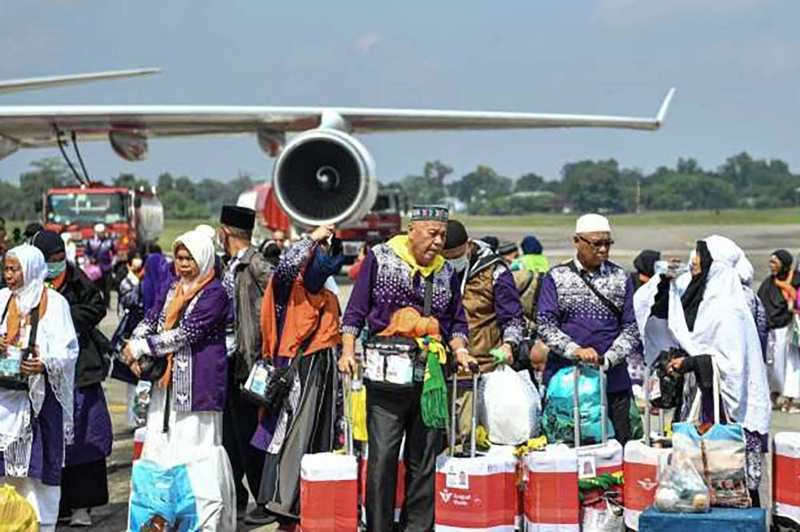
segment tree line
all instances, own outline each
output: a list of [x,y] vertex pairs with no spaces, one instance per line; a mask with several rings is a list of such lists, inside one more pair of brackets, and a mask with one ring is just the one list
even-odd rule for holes
[[421,174],[410,175],[395,183],[403,188],[411,203],[446,202],[464,207],[472,214],[495,215],[519,215],[536,212],[559,212],[564,211],[625,213],[646,210],[682,211],[707,209],[750,208],[764,209],[797,206],[800,201],[800,175],[792,174],[787,163],[778,159],[755,159],[745,152],[727,158],[717,169],[703,169],[694,158],[679,159],[674,167],[661,166],[649,174],[635,168],[622,167],[615,159],[578,161],[565,164],[558,179],[548,179],[536,173],[527,173],[515,179],[501,175],[489,166],[480,166],[459,178],[453,178],[453,168],[438,160],[426,163]]
[[[401,186],[410,203],[449,203],[460,206],[472,214],[493,215],[521,215],[530,213],[563,211],[624,213],[642,210],[683,210],[745,208],[773,208],[797,206],[800,201],[800,175],[792,174],[787,163],[778,159],[753,159],[746,151],[728,158],[716,169],[703,169],[694,158],[679,159],[674,167],[661,166],[649,174],[635,168],[622,167],[615,159],[578,161],[565,164],[558,179],[548,179],[532,171],[514,179],[502,175],[489,166],[480,166],[460,177],[455,177],[453,168],[439,160],[425,163],[420,174],[409,175],[392,184]],[[155,184],[168,219],[196,219],[216,216],[223,204],[235,203],[240,193],[250,189],[258,180],[245,173],[229,181],[206,178],[198,181],[187,177],[163,173],[152,183],[132,173],[122,173],[106,182],[110,185],[133,188]],[[37,218],[36,202],[47,188],[76,185],[76,180],[60,158],[45,158],[31,163],[30,168],[19,176],[19,185],[0,179],[0,214],[10,220],[32,220]]]

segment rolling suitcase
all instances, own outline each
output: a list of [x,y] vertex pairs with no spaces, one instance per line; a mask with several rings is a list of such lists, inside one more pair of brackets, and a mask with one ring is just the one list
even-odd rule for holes
[[[466,456],[455,456],[455,439],[457,427],[455,401],[457,388],[457,378],[454,374],[451,419],[449,452],[437,459],[436,478],[435,530],[448,532],[475,531],[514,532],[518,497],[516,477],[517,458],[511,453],[493,453],[478,455],[476,451],[476,409],[473,407],[470,453]],[[477,405],[478,380],[479,376],[476,367],[473,371],[473,405]]]
[[[346,454],[327,453],[306,454],[301,461],[300,508],[300,527],[303,532],[355,532],[358,528],[358,464],[353,452],[352,427],[349,407],[345,413]],[[344,376],[343,385],[346,396],[351,392],[350,379]],[[344,402],[348,405],[349,396]]]
[[[644,391],[645,397],[645,440],[629,441],[624,448],[624,460],[623,469],[625,482],[624,487],[624,512],[625,524],[629,529],[639,530],[639,516],[653,503],[658,483],[658,465],[668,460],[671,454],[671,449],[653,447],[651,433],[651,406],[648,382],[650,374],[648,366],[646,370]],[[659,417],[659,437],[663,436],[663,412]]]
[[559,532],[580,531],[583,520],[579,489],[579,480],[620,473],[623,468],[623,450],[620,444],[607,436],[607,401],[604,370],[600,370],[601,420],[601,444],[580,446],[579,378],[580,366],[576,365],[573,392],[573,411],[576,448],[571,448],[562,444],[549,445],[544,451],[534,451],[527,454],[523,460],[525,531]]
[[800,530],[800,432],[782,432],[774,435],[773,446],[773,523],[782,527],[787,530]]

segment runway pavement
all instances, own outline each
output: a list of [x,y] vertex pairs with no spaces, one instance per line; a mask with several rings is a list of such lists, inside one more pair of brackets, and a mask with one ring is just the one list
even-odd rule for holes
[[[732,226],[710,227],[683,227],[651,228],[623,227],[613,233],[617,243],[610,257],[627,268],[638,251],[644,248],[659,249],[683,258],[687,256],[695,240],[711,234],[720,234],[732,238],[744,248],[757,270],[757,282],[767,274],[766,263],[773,249],[786,248],[795,253],[800,242],[800,230],[794,226]],[[109,479],[110,505],[93,511],[94,525],[91,530],[101,532],[120,532],[126,530],[133,436],[126,423],[126,392],[124,384],[115,381],[107,381],[105,385],[111,411],[115,435],[112,455],[109,460]],[[550,228],[535,230],[523,228],[505,229],[495,229],[488,227],[469,228],[472,236],[496,235],[502,239],[518,241],[527,234],[535,233],[543,243],[547,254],[556,262],[571,257],[571,230],[561,228]],[[800,429],[800,417],[776,412],[773,417],[772,433]],[[100,327],[110,336],[117,323],[116,313],[111,311]],[[772,464],[767,464],[762,498],[767,509],[769,477]],[[251,528],[240,524],[238,531],[253,530],[259,532],[276,530],[275,526]],[[349,296],[351,286],[342,279],[341,294],[343,303]],[[68,526],[58,530],[71,530]]]

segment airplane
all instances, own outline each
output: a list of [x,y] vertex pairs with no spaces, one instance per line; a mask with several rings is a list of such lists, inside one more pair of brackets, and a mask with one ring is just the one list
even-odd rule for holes
[[[613,128],[654,131],[662,126],[675,89],[670,89],[654,118],[588,115],[434,110],[308,107],[161,105],[0,105],[0,160],[22,149],[59,146],[62,150],[70,138],[76,150],[78,141],[107,140],[117,155],[128,161],[142,161],[148,156],[148,139],[220,135],[255,135],[261,149],[276,160],[273,172],[273,188],[279,204],[298,227],[307,227],[331,224],[341,226],[361,219],[374,203],[378,188],[374,159],[354,134],[413,131],[526,129],[541,128]],[[157,74],[160,68],[136,69],[0,81],[0,95],[16,92]]]

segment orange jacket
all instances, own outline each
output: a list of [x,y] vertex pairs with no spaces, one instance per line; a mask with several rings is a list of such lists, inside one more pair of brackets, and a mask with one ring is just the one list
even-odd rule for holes
[[278,347],[278,336],[277,313],[272,278],[269,283],[262,299],[261,316],[263,339],[262,353],[265,358],[271,359],[276,355],[291,358],[295,357],[303,344],[310,338],[312,338],[303,355],[312,353],[341,344],[340,325],[340,311],[337,298],[331,291],[324,289],[315,295],[307,291],[301,276],[293,284],[286,306],[283,329],[280,336],[281,340]]

